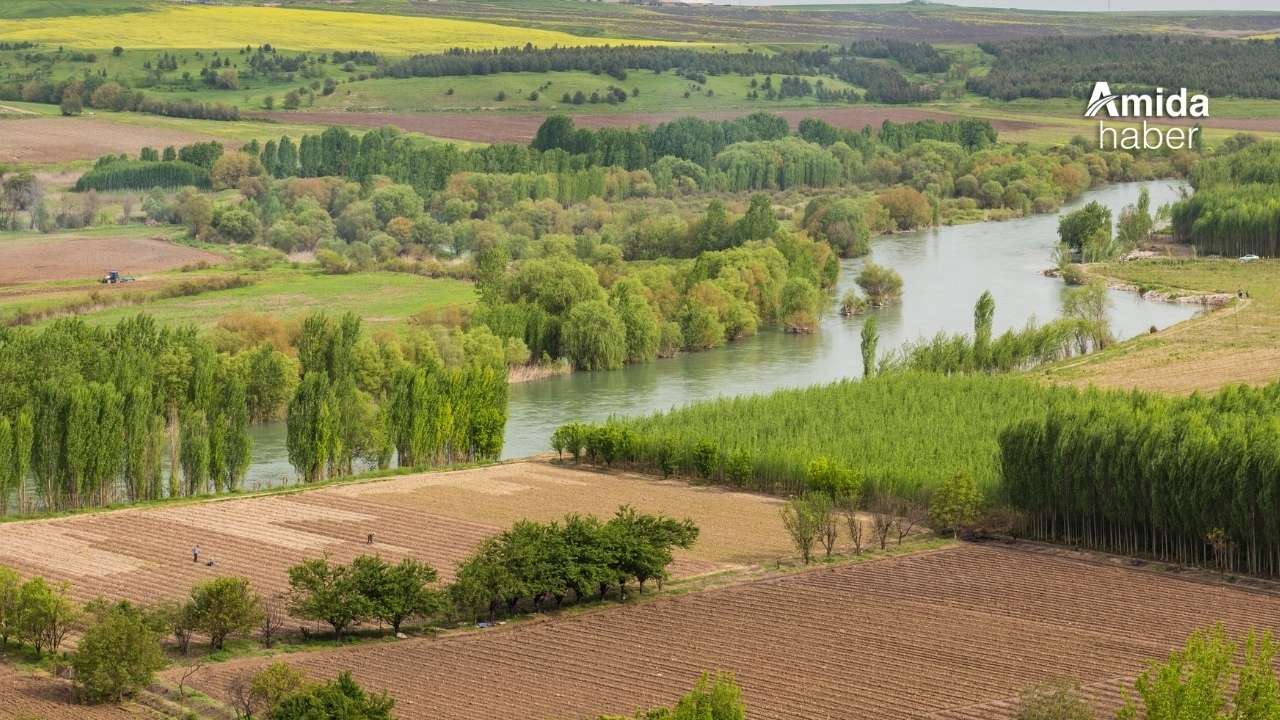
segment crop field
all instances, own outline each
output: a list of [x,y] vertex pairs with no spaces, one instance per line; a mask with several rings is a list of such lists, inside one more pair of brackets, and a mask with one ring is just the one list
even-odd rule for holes
[[[524,462],[463,471],[407,476],[390,480],[327,487],[305,492],[105,512],[58,519],[0,524],[0,564],[68,583],[80,601],[100,596],[149,602],[186,593],[194,582],[222,575],[245,575],[264,595],[286,589],[288,566],[325,554],[341,562],[371,551],[393,560],[412,555],[438,568],[444,580],[481,540],[502,530],[517,518],[558,518],[570,512],[594,512],[605,517],[626,502],[642,510],[692,518],[703,531],[692,551],[678,551],[673,575],[689,576],[773,560],[791,552],[777,511],[781,501],[761,496],[701,488],[634,475],[596,473],[537,462]],[[214,567],[190,562],[190,548],[197,543]],[[366,534],[375,533],[375,545],[366,545]]]
[[[1161,659],[1194,629],[1220,620],[1230,633],[1255,627],[1280,631],[1280,597],[1017,548],[968,545],[818,570],[564,618],[436,640],[425,639],[291,656],[290,663],[320,678],[348,669],[367,687],[391,692],[403,719],[594,717],[601,713],[629,714],[637,707],[672,702],[704,669],[713,668],[735,672],[752,719],[880,717],[994,720],[1009,717],[1017,694],[1031,684],[1064,676],[1080,680],[1086,696],[1105,711],[1114,711],[1135,674],[1150,660]],[[223,698],[229,680],[265,662],[253,660],[222,663],[195,680],[201,690]],[[502,677],[476,692],[477,677]],[[424,668],[449,668],[436,674]]]
[[178,146],[212,139],[209,135],[176,128],[133,127],[90,117],[24,117],[5,120],[0,129],[0,162],[51,163],[72,160],[91,160],[105,154],[127,153],[135,156],[142,147]]
[[1153,260],[1109,264],[1092,269],[1096,273],[1131,286],[1174,296],[1247,291],[1248,299],[1234,300],[1230,306],[1152,335],[1143,336],[1096,354],[1048,367],[1042,375],[1051,380],[1103,386],[1179,392],[1214,390],[1230,383],[1265,384],[1280,378],[1280,281],[1276,280],[1280,264],[1276,259],[1245,264],[1233,259],[1203,259],[1195,260]]
[[138,232],[147,228],[130,228],[117,233],[92,232],[85,234],[70,232],[53,235],[27,235],[10,239],[0,236],[0,285],[7,284],[96,278],[113,269],[132,275],[169,270],[198,263],[216,264],[226,260],[223,256],[191,247],[173,244],[162,234]]
[[512,27],[458,19],[389,16],[380,14],[262,7],[166,7],[141,12],[80,17],[70,16],[21,19],[0,19],[0,35],[11,41],[30,41],[71,47],[109,49],[117,45],[132,48],[241,48],[268,42],[277,47],[292,50],[364,49],[401,54],[439,52],[455,47],[480,48],[532,44],[537,46],[618,44],[619,39],[603,37],[580,37],[557,31]]

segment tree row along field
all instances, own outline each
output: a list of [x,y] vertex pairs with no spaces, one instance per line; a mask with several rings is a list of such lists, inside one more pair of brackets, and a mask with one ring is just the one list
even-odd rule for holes
[[[1219,620],[1231,634],[1259,625],[1274,632],[1280,597],[1015,549],[967,546],[808,572],[557,620],[456,637],[286,656],[290,663],[320,678],[349,668],[365,687],[390,691],[402,719],[499,717],[516,718],[579,717],[631,712],[638,706],[672,701],[707,667],[736,672],[753,719],[777,718],[920,717],[965,711],[991,720],[1010,716],[1011,699],[1028,685],[1063,676],[1080,680],[1088,696],[1107,712],[1119,705],[1118,692],[1148,662],[1162,657],[1196,627]],[[224,698],[230,681],[269,662],[257,659],[220,664],[194,681],[200,690]],[[475,677],[503,677],[477,693]],[[422,674],[423,667],[450,668],[450,673]]]
[[[0,564],[15,568],[23,575],[69,582],[77,600],[86,601],[98,596],[144,602],[182,595],[194,583],[221,575],[248,576],[261,594],[268,596],[287,589],[287,569],[300,561],[327,553],[333,561],[348,562],[357,555],[376,552],[393,561],[413,556],[439,569],[444,580],[452,578],[454,566],[481,542],[518,518],[554,520],[570,512],[608,512],[627,502],[640,509],[689,516],[702,528],[703,538],[693,551],[678,553],[672,574],[686,577],[753,562],[772,560],[789,554],[789,542],[776,514],[781,501],[763,497],[656,481],[632,475],[599,474],[531,462],[325,488],[301,493],[108,512],[43,521],[0,524]],[[192,545],[201,547],[201,559],[215,562],[212,567],[190,561]],[[369,532],[376,536],[373,546],[366,544]]]

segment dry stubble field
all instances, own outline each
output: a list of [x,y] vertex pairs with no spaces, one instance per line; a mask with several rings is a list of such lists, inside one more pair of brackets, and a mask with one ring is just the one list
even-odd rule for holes
[[[1034,683],[1062,676],[1078,679],[1107,718],[1122,701],[1124,691],[1147,662],[1164,656],[1196,628],[1219,621],[1232,633],[1256,627],[1280,631],[1280,596],[1012,547],[964,545],[917,554],[806,572],[562,618],[439,639],[420,639],[291,656],[291,663],[320,678],[350,669],[363,684],[392,693],[403,720],[495,718],[542,720],[631,713],[637,706],[672,702],[706,669],[735,671],[753,719],[933,718],[951,720],[996,720],[1010,717],[1019,692]],[[258,669],[268,660],[254,659],[220,664],[195,681],[200,689],[222,698],[231,679]]]
[[[530,461],[452,472],[426,474],[322,488],[306,492],[104,512],[54,519],[0,524],[0,565],[12,566],[22,574],[68,582],[78,600],[102,596],[146,602],[185,594],[195,582],[221,575],[245,575],[264,595],[287,589],[287,568],[305,559],[326,555],[343,563],[362,553],[376,552],[393,561],[410,555],[434,565],[449,580],[455,567],[478,543],[521,518],[553,519],[574,511],[606,516],[626,502],[644,511],[694,518],[703,533],[693,550],[679,553],[672,574],[692,576],[789,555],[788,543],[778,515],[779,500],[633,475],[601,473]],[[199,544],[203,559],[214,560],[213,568],[191,562],[190,548]],[[369,532],[376,534],[374,546],[365,544]]]

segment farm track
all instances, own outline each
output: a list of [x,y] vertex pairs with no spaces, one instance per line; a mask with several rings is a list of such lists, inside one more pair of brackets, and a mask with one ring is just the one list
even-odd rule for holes
[[[546,115],[504,113],[396,113],[322,111],[252,113],[255,117],[290,123],[368,127],[394,126],[408,132],[417,132],[436,137],[479,142],[527,142],[533,138]],[[943,121],[959,119],[959,115],[940,111],[895,107],[850,106],[801,109],[770,110],[766,107],[755,110],[731,110],[697,113],[686,112],[646,113],[572,114],[576,126],[586,128],[650,126],[693,115],[705,120],[729,120],[762,110],[785,117],[794,127],[804,118],[821,118],[838,127],[860,129],[867,125],[878,127],[886,120],[904,122],[932,119]],[[1037,127],[1035,123],[1009,120],[993,120],[991,124],[1001,131],[1027,130]]]
[[[1219,621],[1233,634],[1255,627],[1280,630],[1280,596],[1006,547],[967,546],[796,574],[638,604],[436,640],[424,639],[291,656],[291,663],[322,678],[348,668],[363,682],[394,695],[401,718],[564,718],[631,712],[638,706],[672,702],[706,669],[736,672],[752,717],[763,720],[865,717],[969,720],[1011,717],[1017,694],[1030,684],[1066,675],[1080,681],[1091,700],[1108,713],[1120,704],[1123,690],[1147,661],[1163,656],[1195,628]],[[200,688],[222,698],[231,678],[259,667],[266,661],[255,659],[219,665],[199,680]],[[481,683],[479,678],[501,678],[501,682]]]

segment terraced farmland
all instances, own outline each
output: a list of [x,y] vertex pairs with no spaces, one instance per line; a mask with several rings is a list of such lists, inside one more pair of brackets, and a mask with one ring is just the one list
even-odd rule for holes
[[[790,553],[777,510],[779,500],[632,475],[594,473],[534,461],[464,471],[408,476],[385,481],[331,487],[299,493],[97,513],[52,520],[0,524],[0,562],[22,573],[70,583],[75,596],[82,601],[101,596],[147,602],[184,595],[195,582],[222,575],[245,575],[265,595],[287,588],[287,568],[305,559],[325,555],[342,562],[373,551],[393,561],[409,555],[430,563],[450,580],[454,566],[482,540],[521,518],[552,519],[574,511],[609,516],[620,504],[629,503],[644,511],[694,518],[703,532],[694,550],[679,553],[672,573],[678,576],[696,575],[745,563],[770,561]],[[192,545],[201,547],[201,563],[191,562]],[[375,533],[375,545],[367,545],[367,533]]]
[[[363,684],[393,694],[400,718],[558,718],[630,713],[636,706],[672,702],[704,669],[715,668],[736,672],[753,719],[888,718],[990,719],[1011,717],[1015,696],[1030,684],[1061,676],[1079,678],[1087,696],[1109,716],[1142,666],[1179,645],[1192,630],[1220,620],[1230,633],[1256,627],[1280,631],[1280,597],[1014,548],[969,545],[815,571],[571,617],[436,640],[424,639],[293,656],[293,664],[319,677],[350,669]],[[222,664],[201,677],[199,689],[224,697],[229,680],[262,666],[263,659]],[[479,678],[502,678],[480,688]]]

